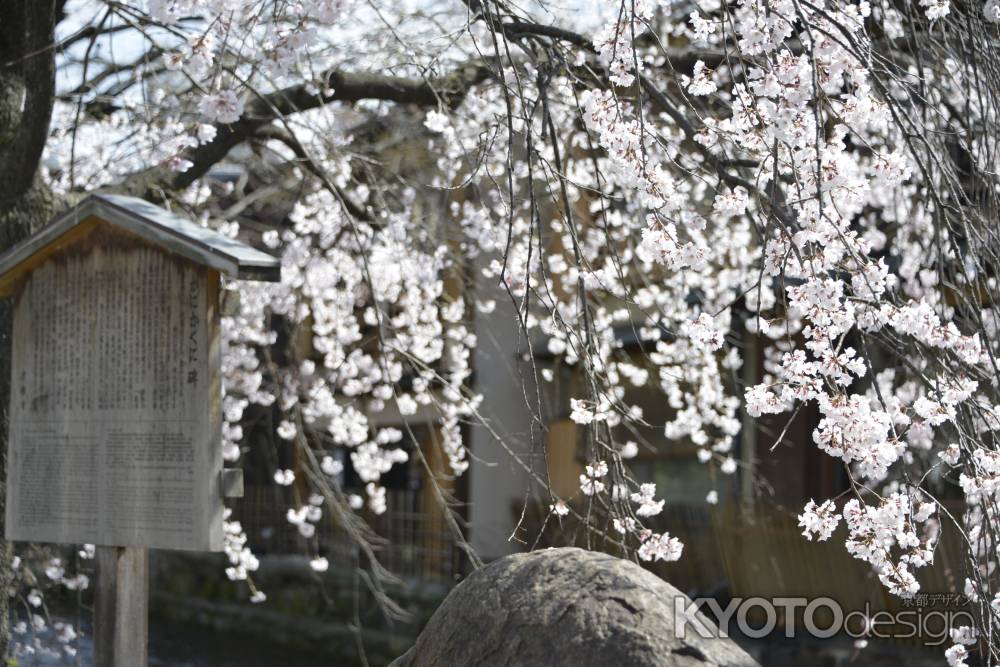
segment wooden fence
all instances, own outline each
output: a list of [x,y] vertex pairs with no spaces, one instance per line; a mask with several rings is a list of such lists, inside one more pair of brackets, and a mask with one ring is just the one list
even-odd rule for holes
[[[461,566],[458,550],[440,514],[420,512],[418,494],[407,490],[391,491],[387,492],[388,511],[380,516],[366,515],[376,533],[385,542],[377,546],[377,556],[380,562],[392,572],[400,577],[445,582],[454,580]],[[302,538],[296,526],[287,522],[286,510],[295,505],[288,489],[270,486],[248,486],[244,497],[233,502],[233,519],[240,521],[248,537],[249,546],[258,554],[320,554],[336,565],[351,567],[357,563],[357,550],[343,529],[336,525],[327,512],[317,525],[315,538]]]

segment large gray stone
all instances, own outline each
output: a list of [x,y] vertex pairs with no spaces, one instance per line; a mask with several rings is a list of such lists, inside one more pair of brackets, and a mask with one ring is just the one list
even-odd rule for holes
[[558,548],[504,557],[471,574],[448,595],[409,651],[392,663],[392,667],[544,666],[549,667],[696,667],[710,665],[722,667],[750,667],[758,664],[730,639],[704,638],[689,628],[684,639],[675,636],[673,600],[684,595],[671,585],[633,563],[604,554],[573,548]]

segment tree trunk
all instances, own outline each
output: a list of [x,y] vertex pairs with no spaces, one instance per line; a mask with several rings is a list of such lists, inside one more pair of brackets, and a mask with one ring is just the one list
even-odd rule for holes
[[[38,166],[48,133],[54,97],[54,29],[61,7],[60,0],[0,0],[0,149],[0,253],[10,247],[44,224],[60,206],[59,198],[53,195],[39,178]],[[10,386],[10,339],[12,307],[9,301],[0,299],[0,527],[3,527],[6,480],[6,459]],[[0,537],[0,591],[7,591],[13,579],[11,545]],[[6,656],[9,644],[8,596],[0,593],[0,656]]]

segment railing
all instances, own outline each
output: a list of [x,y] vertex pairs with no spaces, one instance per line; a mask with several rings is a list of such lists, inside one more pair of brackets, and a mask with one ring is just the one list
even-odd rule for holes
[[[366,517],[383,543],[376,546],[376,556],[381,564],[397,576],[431,581],[452,582],[462,567],[458,551],[439,511],[425,512],[419,508],[419,493],[405,490],[389,490],[386,496],[388,511],[380,517],[366,512]],[[247,486],[244,497],[233,502],[233,519],[240,521],[248,537],[249,546],[258,554],[318,554],[327,558],[331,564],[351,567],[358,564],[358,550],[343,528],[337,525],[327,511],[317,524],[315,536],[307,539],[301,536],[297,527],[287,522],[286,511],[296,506],[290,489],[273,486]]]

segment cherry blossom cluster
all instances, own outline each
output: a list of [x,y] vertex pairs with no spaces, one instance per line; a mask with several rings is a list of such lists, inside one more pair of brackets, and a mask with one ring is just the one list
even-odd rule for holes
[[[199,152],[261,105],[261,95],[297,83],[319,105],[276,122],[299,142],[268,141],[267,160],[292,166],[297,202],[285,221],[257,238],[211,204],[234,193],[199,179],[175,197],[205,223],[256,241],[282,257],[282,283],[226,285],[223,444],[229,461],[241,455],[249,409],[273,409],[276,442],[298,448],[314,463],[307,476],[280,469],[275,483],[309,490],[287,519],[310,541],[334,499],[353,513],[390,510],[381,477],[417,454],[404,448],[407,422],[433,423],[451,476],[470,465],[460,425],[480,418],[472,378],[473,319],[494,317],[497,301],[514,304],[536,393],[561,387],[560,368],[581,379],[558,408],[585,433],[578,493],[545,501],[555,520],[599,523],[645,560],[677,560],[684,547],[657,523],[674,490],[635,478],[627,464],[646,444],[633,432],[654,426],[670,441],[695,446],[698,460],[725,476],[741,470],[736,436],[753,421],[815,408],[820,417],[807,443],[842,463],[851,483],[843,496],[810,500],[798,518],[805,537],[843,542],[892,592],[906,597],[918,591],[914,571],[932,562],[942,523],[954,514],[970,545],[971,579],[983,601],[997,600],[996,493],[1000,490],[997,272],[995,252],[994,99],[959,45],[995,39],[1000,5],[921,0],[910,13],[887,1],[604,2],[589,16],[557,16],[570,33],[524,32],[530,15],[505,32],[485,15],[460,11],[387,24],[369,8],[338,2],[283,3],[267,16],[242,0],[158,0],[148,5],[166,74],[126,90],[113,110],[81,124],[75,104],[59,104],[47,158],[48,178],[59,192],[110,184],[152,167],[185,174]],[[359,65],[419,79],[473,62],[490,73],[456,97],[407,108],[406,146],[430,158],[419,170],[391,172],[383,155],[364,154],[352,135],[401,121],[386,101],[325,104],[335,93],[325,72]],[[239,527],[231,527],[233,572],[251,571]],[[975,634],[961,631],[947,654],[951,664],[964,664]],[[950,487],[962,492],[965,506],[953,512],[934,499]],[[365,487],[348,491],[339,487],[347,461]],[[663,410],[643,410],[634,395],[652,390]],[[985,602],[980,637],[1000,616]],[[894,47],[909,40],[927,48],[926,58]],[[210,18],[187,27],[190,15]]]
[[66,557],[53,555],[44,549],[32,553],[30,559],[14,555],[12,560],[13,578],[11,585],[11,628],[10,653],[17,659],[31,659],[58,660],[75,657],[79,650],[77,628],[72,624],[55,618],[46,601],[46,594],[56,595],[61,591],[79,592],[89,589],[91,579],[84,571],[93,571],[89,566],[97,551],[92,543],[81,546],[75,553],[67,552],[68,559],[77,562],[74,568]]

